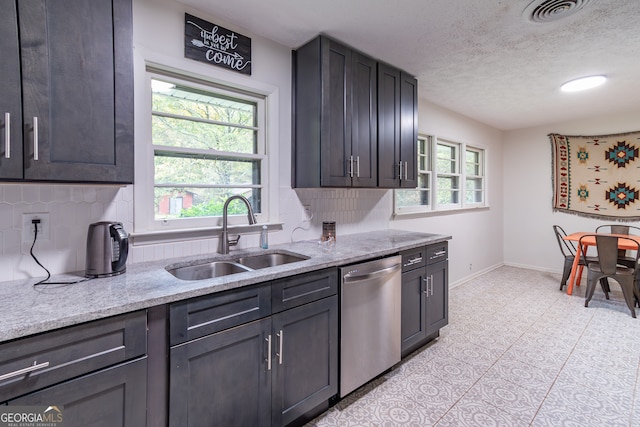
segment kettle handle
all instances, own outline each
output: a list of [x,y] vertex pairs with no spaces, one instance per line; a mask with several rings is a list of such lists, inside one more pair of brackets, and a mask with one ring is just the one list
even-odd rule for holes
[[123,270],[126,263],[127,258],[128,254],[128,237],[125,232],[121,225],[112,224],[110,227],[110,234],[111,236],[119,246],[119,256],[118,260],[112,262],[112,271],[115,272]]

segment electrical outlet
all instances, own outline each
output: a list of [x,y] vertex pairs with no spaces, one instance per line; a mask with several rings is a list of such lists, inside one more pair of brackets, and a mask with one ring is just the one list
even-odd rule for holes
[[50,228],[49,213],[24,213],[22,222],[23,226],[23,242],[33,242],[35,233],[35,226],[32,221],[37,219],[41,222],[37,224],[38,228],[37,240],[39,241],[50,240]]
[[302,221],[309,221],[312,219],[313,215],[312,211],[311,210],[311,206],[309,205],[303,205],[303,208]]

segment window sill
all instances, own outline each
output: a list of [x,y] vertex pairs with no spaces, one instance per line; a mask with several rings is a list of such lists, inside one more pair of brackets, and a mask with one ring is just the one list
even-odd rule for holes
[[[132,246],[140,246],[164,243],[182,242],[184,241],[206,239],[220,236],[222,232],[222,227],[210,227],[208,228],[178,229],[144,232],[139,233],[133,232],[129,234],[129,239]],[[283,229],[283,223],[261,223],[253,225],[244,224],[242,225],[229,225],[228,230],[230,235],[247,234],[259,234],[263,226],[267,225],[269,231],[279,231]]]
[[424,211],[400,212],[394,212],[392,219],[396,220],[409,219],[414,218],[430,216],[438,216],[449,215],[459,213],[470,212],[480,210],[490,210],[490,205],[479,206],[458,208],[445,209]]

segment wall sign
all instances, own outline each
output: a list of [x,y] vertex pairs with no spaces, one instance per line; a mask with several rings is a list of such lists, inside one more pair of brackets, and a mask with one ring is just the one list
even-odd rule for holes
[[251,75],[251,39],[247,37],[196,17],[185,13],[185,57],[199,61],[209,63],[245,74]]

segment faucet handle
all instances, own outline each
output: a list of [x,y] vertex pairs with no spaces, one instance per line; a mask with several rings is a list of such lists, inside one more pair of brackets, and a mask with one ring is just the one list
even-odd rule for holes
[[238,243],[241,237],[241,235],[238,235],[235,239],[229,238],[228,239],[228,245],[231,246],[236,246]]

